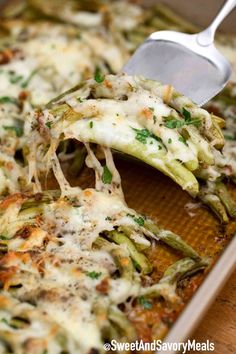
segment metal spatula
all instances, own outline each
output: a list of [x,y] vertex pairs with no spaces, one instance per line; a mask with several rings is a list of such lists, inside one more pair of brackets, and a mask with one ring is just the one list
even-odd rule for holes
[[151,34],[149,38],[140,46],[124,68],[123,71],[131,75],[142,75],[147,78],[159,81],[168,84],[172,84],[176,89],[192,99],[196,103],[200,105],[204,104],[221,91],[229,79],[231,74],[231,65],[221,53],[214,47],[214,39],[215,31],[223,20],[236,6],[236,0],[227,0],[224,5],[210,26],[205,30],[197,34],[192,35],[171,31],[161,31]]

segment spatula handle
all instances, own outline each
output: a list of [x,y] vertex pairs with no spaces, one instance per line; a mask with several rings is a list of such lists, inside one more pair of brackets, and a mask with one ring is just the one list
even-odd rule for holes
[[197,37],[198,44],[202,45],[203,46],[207,46],[211,45],[214,41],[215,33],[218,27],[225,18],[225,17],[229,15],[232,10],[236,7],[236,0],[227,0],[224,4],[223,6],[216,17],[211,24],[207,29],[199,33]]

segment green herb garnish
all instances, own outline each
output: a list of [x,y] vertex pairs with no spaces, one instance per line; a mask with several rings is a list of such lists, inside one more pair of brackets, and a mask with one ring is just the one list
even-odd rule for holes
[[191,119],[191,115],[189,111],[184,108],[183,109],[183,115],[186,120],[190,120]]
[[23,135],[24,131],[23,132],[23,127],[17,126],[18,127],[14,126],[4,126],[2,127],[6,130],[9,130],[14,131],[17,137],[21,137]]
[[99,272],[93,271],[91,272],[87,272],[86,275],[90,277],[92,279],[98,279],[101,275],[103,273]]
[[18,100],[16,98],[8,96],[3,96],[1,97],[0,98],[0,104],[9,103],[13,104],[18,105]]
[[183,127],[185,125],[185,121],[181,121],[174,118],[170,119],[168,119],[165,123],[164,125],[166,125],[164,126],[170,129],[174,129]]
[[200,119],[192,119],[191,116],[190,112],[183,108],[183,114],[184,118],[183,120],[179,120],[173,117],[169,116],[170,117],[165,117],[166,120],[164,126],[170,129],[172,129],[181,128],[186,125],[193,125],[197,127],[200,125]]
[[141,130],[133,128],[132,129],[136,132],[136,137],[134,138],[144,144],[146,144],[148,138],[152,138],[160,142],[162,142],[162,140],[158,137],[151,133],[146,129],[139,129]]
[[145,309],[151,309],[152,307],[152,303],[147,299],[143,296],[142,296],[138,298],[138,301],[141,306]]
[[93,127],[93,121],[90,121],[89,126],[92,130]]
[[8,237],[4,236],[5,235],[0,235],[0,240],[8,240]]
[[138,262],[136,260],[132,259],[133,266],[138,269],[140,268]]
[[94,78],[97,83],[102,83],[104,81],[105,77],[104,74],[103,76],[99,67],[97,67],[95,71]]
[[21,86],[22,88],[26,88],[32,79],[35,75],[36,74],[37,74],[40,69],[36,69],[34,70],[33,70],[27,79],[23,82],[22,82]]
[[110,221],[112,220],[112,218],[108,216],[105,218],[105,220]]
[[132,218],[139,226],[144,226],[145,222],[145,219],[142,217],[136,217],[135,215],[131,214],[128,213],[127,216]]
[[172,139],[170,137],[168,140],[168,144],[171,144],[172,143]]
[[110,184],[112,181],[112,177],[113,177],[111,172],[106,165],[103,167],[102,182],[105,184]]
[[134,221],[140,226],[144,226],[145,220],[141,217],[137,217],[139,218],[134,217]]
[[49,121],[44,124],[47,126],[50,130],[53,122],[51,121]]
[[21,75],[14,74],[10,74],[10,82],[13,84],[17,83],[23,79],[23,76]]

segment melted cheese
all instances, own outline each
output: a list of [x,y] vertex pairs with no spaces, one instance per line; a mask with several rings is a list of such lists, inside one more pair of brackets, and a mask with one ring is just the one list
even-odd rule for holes
[[[99,235],[106,231],[112,230],[117,227],[131,228],[141,239],[141,230],[134,220],[136,213],[127,207],[119,196],[101,192],[91,189],[87,189],[58,200],[40,204],[35,207],[21,210],[22,204],[27,202],[27,198],[17,198],[9,200],[7,209],[1,218],[1,232],[8,237],[8,252],[1,261],[6,270],[14,269],[14,273],[10,272],[4,285],[6,290],[11,284],[23,284],[13,296],[21,301],[35,301],[36,305],[32,319],[30,313],[30,331],[20,332],[21,336],[15,338],[14,345],[21,343],[22,347],[24,338],[40,339],[40,348],[46,347],[49,354],[53,354],[57,347],[61,345],[61,332],[67,338],[66,347],[72,353],[80,354],[88,353],[91,348],[102,349],[101,330],[95,309],[101,301],[106,308],[125,302],[130,296],[138,297],[141,285],[139,273],[134,272],[134,280],[113,276],[117,270],[117,266],[109,250],[120,249],[126,258],[130,256],[124,245],[117,245],[111,242],[108,249],[94,249],[92,245]],[[50,345],[41,340],[47,338],[47,328],[54,325],[58,329],[51,334]],[[3,333],[11,316],[10,313],[5,314],[1,314],[5,319],[7,324],[0,325],[0,332]],[[97,287],[107,279],[109,285],[105,293],[99,291]],[[35,336],[34,332],[37,327],[33,320],[35,315],[38,321],[39,330]],[[39,327],[45,322],[45,327]],[[49,317],[51,325],[48,322]]]

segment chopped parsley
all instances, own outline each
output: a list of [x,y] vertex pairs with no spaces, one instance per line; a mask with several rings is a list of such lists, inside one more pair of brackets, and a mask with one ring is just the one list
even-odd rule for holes
[[86,275],[90,277],[92,279],[98,279],[101,275],[102,273],[101,272],[91,271],[92,272],[87,272]]
[[168,144],[171,144],[172,143],[172,139],[170,137],[168,140]]
[[35,71],[34,69],[26,80],[22,82],[21,86],[22,88],[26,88],[29,84],[33,77],[38,73],[40,69],[35,69]]
[[147,299],[143,296],[142,296],[138,298],[138,301],[141,306],[145,309],[151,309],[152,307],[152,303]]
[[184,108],[183,109],[183,115],[186,120],[190,120],[191,119],[191,115],[189,111]]
[[93,121],[90,121],[89,126],[92,130],[93,127]]
[[141,217],[136,217],[138,218],[134,217],[134,221],[140,226],[144,226],[145,220]]
[[131,128],[136,132],[136,137],[134,138],[144,144],[147,144],[147,140],[148,138],[152,138],[160,142],[162,142],[162,140],[150,132],[146,129],[139,129]]
[[83,99],[81,97],[77,97],[77,101],[81,103],[83,102]]
[[186,125],[193,125],[197,127],[200,125],[201,120],[197,118],[193,119],[192,120],[190,112],[183,108],[183,114],[184,118],[183,120],[179,120],[171,116],[167,117],[165,117],[165,127],[172,129],[181,128]]
[[6,236],[2,235],[0,235],[0,240],[8,240],[8,238]]
[[1,321],[2,322],[8,325],[9,325],[8,321],[4,318],[2,318]]
[[134,221],[140,226],[144,226],[145,222],[145,219],[142,217],[136,217],[135,215],[131,214],[127,214],[127,216],[133,218]]
[[0,104],[8,103],[12,103],[13,104],[18,105],[18,100],[16,98],[8,96],[4,96],[0,97]]
[[97,83],[102,83],[104,81],[105,77],[101,72],[100,68],[98,66],[95,71],[94,78]]
[[13,84],[17,83],[23,79],[23,77],[24,76],[20,75],[14,73],[10,73],[10,82]]
[[47,126],[50,130],[53,122],[51,121],[49,121],[44,124]]
[[22,136],[24,131],[23,132],[23,127],[19,126],[4,126],[2,127],[6,130],[9,130],[14,131],[17,137],[21,137]]
[[154,112],[154,108],[153,107],[149,107],[149,111],[150,109],[153,113]]
[[168,120],[166,120],[164,126],[170,129],[173,129],[180,128],[185,125],[185,121],[181,121],[174,118],[168,117]]
[[108,216],[105,218],[105,220],[110,221],[112,220],[112,218]]
[[155,114],[153,117],[154,124],[156,124],[157,120],[157,118]]
[[110,184],[112,181],[112,177],[113,177],[111,172],[106,165],[103,167],[102,182],[105,184]]
[[133,259],[132,258],[132,262],[135,268],[140,269],[140,267],[137,261]]

